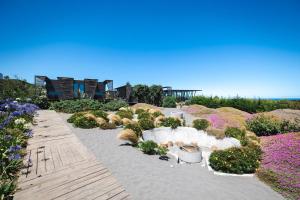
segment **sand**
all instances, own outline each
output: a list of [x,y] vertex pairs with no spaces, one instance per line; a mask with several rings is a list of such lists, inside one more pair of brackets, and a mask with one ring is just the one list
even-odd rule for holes
[[71,129],[73,133],[77,135],[84,145],[94,153],[98,160],[107,167],[131,195],[132,199],[141,200],[152,200],[156,199],[165,200],[197,199],[210,200],[224,200],[228,199],[233,200],[262,200],[260,199],[269,200],[283,199],[283,197],[261,182],[255,177],[231,177],[215,175],[199,164],[177,164],[175,159],[171,157],[169,161],[160,160],[158,156],[146,155],[137,149],[130,146],[123,145],[124,141],[117,140],[116,136],[121,129],[108,130],[92,129],[85,129],[75,128],[66,122],[66,120],[69,115],[65,114],[60,114]]

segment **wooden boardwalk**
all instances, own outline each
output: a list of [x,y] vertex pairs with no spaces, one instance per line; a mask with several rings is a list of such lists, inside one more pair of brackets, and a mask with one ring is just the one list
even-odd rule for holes
[[55,111],[39,111],[36,120],[38,125],[33,128],[34,137],[30,139],[27,148],[27,155],[24,162],[27,167],[22,170],[19,179],[18,185],[19,189],[15,195],[15,200],[30,200],[75,199],[109,199],[114,200],[129,199],[129,196],[124,189],[104,166],[100,164],[92,154],[86,148],[72,132],[68,126],[64,124],[60,116]]

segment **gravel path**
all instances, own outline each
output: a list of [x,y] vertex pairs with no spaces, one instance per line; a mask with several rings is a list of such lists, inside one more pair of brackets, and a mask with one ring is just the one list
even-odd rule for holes
[[[194,199],[215,200],[262,200],[275,200],[283,199],[280,195],[254,177],[240,177],[218,176],[197,164],[190,165],[186,164],[177,164],[175,160],[171,158],[169,161],[160,160],[158,156],[151,156],[143,154],[142,152],[130,146],[124,146],[122,142],[115,138],[121,129],[108,130],[92,129],[84,129],[74,128],[66,122],[71,128],[71,129],[79,138],[95,155],[99,161],[105,165],[113,174],[125,188],[132,198],[138,200],[151,200],[155,199],[170,200]],[[65,114],[60,114],[65,120],[69,115]],[[171,109],[164,112],[171,112]]]

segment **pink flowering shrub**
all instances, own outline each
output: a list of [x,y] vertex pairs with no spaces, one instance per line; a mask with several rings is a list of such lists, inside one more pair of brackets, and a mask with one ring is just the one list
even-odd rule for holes
[[222,129],[224,127],[225,123],[224,119],[223,119],[219,116],[216,114],[210,114],[208,118],[213,128]]
[[291,133],[285,134],[265,137],[261,137],[263,155],[260,169],[257,174],[259,178],[268,183],[276,190],[281,193],[285,196],[291,199],[300,199],[300,133]]

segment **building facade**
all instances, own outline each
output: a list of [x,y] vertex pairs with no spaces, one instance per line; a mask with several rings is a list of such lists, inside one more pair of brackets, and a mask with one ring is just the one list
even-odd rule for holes
[[52,100],[62,100],[71,99],[88,98],[102,100],[110,99],[114,98],[113,84],[113,80],[106,80],[99,83],[97,79],[93,79],[75,80],[74,78],[66,77],[57,77],[57,79],[50,79],[46,76],[35,76],[35,85],[46,88],[47,93],[47,97]]

